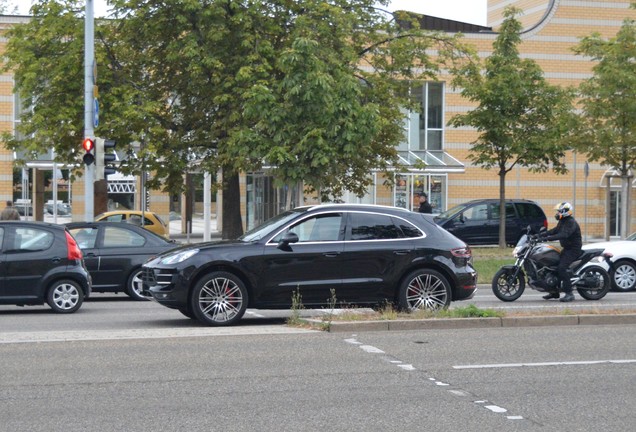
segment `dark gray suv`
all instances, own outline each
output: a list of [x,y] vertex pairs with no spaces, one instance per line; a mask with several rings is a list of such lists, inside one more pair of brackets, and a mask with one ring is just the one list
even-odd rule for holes
[[[435,222],[469,245],[486,245],[499,243],[500,207],[499,199],[484,199],[466,202],[450,209],[434,218]],[[547,219],[541,207],[534,201],[511,199],[506,201],[506,244],[515,245],[528,226],[532,226],[533,232],[538,232],[540,228],[548,226]]]

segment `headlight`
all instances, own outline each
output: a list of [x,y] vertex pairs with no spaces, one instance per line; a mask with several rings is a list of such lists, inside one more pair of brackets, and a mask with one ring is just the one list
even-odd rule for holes
[[198,253],[200,249],[189,249],[191,250],[182,251],[169,255],[161,259],[160,263],[166,265],[174,264],[182,262]]

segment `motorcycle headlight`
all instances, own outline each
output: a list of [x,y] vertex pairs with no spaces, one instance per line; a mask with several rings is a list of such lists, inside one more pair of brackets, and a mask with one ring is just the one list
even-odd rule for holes
[[188,249],[190,250],[176,252],[176,253],[169,255],[161,259],[160,263],[166,265],[176,264],[182,262],[198,253],[200,249]]
[[517,246],[513,249],[512,255],[515,259],[521,253],[522,247]]

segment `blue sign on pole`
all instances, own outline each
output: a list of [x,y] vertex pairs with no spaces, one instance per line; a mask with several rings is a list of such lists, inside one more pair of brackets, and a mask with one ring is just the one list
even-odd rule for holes
[[94,128],[97,128],[99,123],[99,104],[97,99],[94,99]]

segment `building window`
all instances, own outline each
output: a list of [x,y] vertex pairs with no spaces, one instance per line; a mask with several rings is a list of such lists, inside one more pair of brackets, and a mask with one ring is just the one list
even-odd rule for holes
[[414,151],[431,150],[443,150],[444,114],[444,84],[440,82],[427,82],[419,88],[415,89],[415,97],[421,107],[419,115],[411,115],[409,125],[410,132],[409,137],[408,150]]

